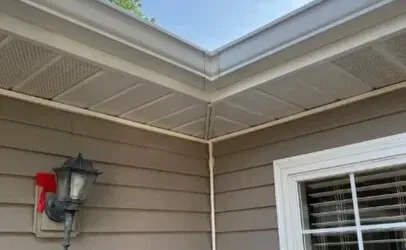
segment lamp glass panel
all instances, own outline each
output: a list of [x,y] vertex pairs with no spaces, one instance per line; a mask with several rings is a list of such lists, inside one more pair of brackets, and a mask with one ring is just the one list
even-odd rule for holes
[[86,186],[85,186],[83,191],[82,194],[81,199],[84,200],[86,199],[89,192],[89,191],[93,185],[97,177],[97,175],[93,174],[89,174],[87,177],[87,179]]
[[57,199],[60,201],[68,200],[69,199],[70,177],[70,172],[68,171],[62,171],[64,170],[56,172],[57,182]]
[[85,189],[86,184],[87,180],[87,174],[82,172],[72,172],[71,179],[70,198],[74,200],[81,200],[81,198],[82,194]]
[[93,184],[96,178],[96,176],[97,175],[80,172],[74,172],[72,173],[71,182],[70,199],[80,200],[82,201],[86,199],[88,191]]

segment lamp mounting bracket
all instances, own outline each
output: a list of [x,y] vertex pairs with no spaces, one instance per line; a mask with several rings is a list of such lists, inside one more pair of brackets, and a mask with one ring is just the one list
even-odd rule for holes
[[50,219],[55,222],[61,222],[65,221],[65,212],[62,206],[59,205],[56,196],[56,194],[52,193],[47,193],[46,196],[46,206],[45,211],[49,219]]

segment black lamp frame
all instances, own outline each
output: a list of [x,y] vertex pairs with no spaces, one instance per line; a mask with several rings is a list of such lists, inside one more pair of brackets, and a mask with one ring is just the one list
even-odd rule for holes
[[[70,198],[67,194],[64,200],[59,200],[57,194],[51,193],[46,193],[46,206],[45,210],[46,214],[50,220],[54,221],[59,223],[64,222],[64,239],[63,246],[65,250],[66,250],[71,246],[70,241],[72,228],[75,214],[79,209],[82,204],[83,204],[84,200]],[[83,158],[80,153],[77,157],[69,159],[64,163],[62,167],[53,169],[57,176],[60,171],[65,171],[69,172],[70,177],[73,172],[80,173],[86,175],[93,175],[95,178],[92,180],[96,180],[97,176],[102,173],[95,169],[94,170],[92,162]],[[70,191],[71,187],[70,187],[71,184],[70,179],[67,183],[69,186],[64,189]]]

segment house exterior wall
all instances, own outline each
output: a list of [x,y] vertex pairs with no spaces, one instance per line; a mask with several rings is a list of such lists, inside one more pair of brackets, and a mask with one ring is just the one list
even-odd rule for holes
[[215,186],[217,250],[244,250],[248,249],[263,250],[278,250],[278,233],[274,189],[273,168],[272,164],[274,160],[350,144],[404,132],[406,132],[406,90],[402,89],[391,93],[365,100],[339,108],[245,135],[214,144],[215,164]]
[[32,104],[1,97],[0,102],[0,248],[10,247],[16,250],[52,250],[61,248],[61,239],[40,239],[35,237],[32,231],[34,201],[34,177],[37,172],[49,172],[54,167],[58,167],[69,157],[76,156],[78,152],[82,152],[85,158],[93,160],[95,167],[104,172],[95,186],[83,211],[82,233],[72,241],[72,249],[81,250],[98,249],[143,250],[170,249],[177,250],[208,250],[210,246],[210,229],[209,176],[207,164],[207,145],[196,143],[123,126],[104,121],[52,109]]

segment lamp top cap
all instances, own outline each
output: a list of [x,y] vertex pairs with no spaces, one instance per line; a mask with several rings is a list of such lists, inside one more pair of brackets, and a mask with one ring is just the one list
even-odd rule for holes
[[72,171],[85,172],[89,174],[93,174],[98,175],[102,173],[93,167],[93,165],[92,161],[84,159],[81,153],[79,153],[77,157],[73,157],[65,161],[62,167],[58,168],[55,168],[54,171],[70,170]]

